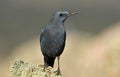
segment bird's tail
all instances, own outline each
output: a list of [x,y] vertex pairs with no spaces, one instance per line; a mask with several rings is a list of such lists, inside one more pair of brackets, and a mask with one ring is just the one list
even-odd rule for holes
[[44,56],[44,64],[47,68],[49,66],[53,67],[54,65],[54,63],[55,57],[52,57]]

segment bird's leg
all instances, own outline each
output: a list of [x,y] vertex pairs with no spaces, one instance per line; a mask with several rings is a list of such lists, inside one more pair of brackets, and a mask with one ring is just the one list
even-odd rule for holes
[[58,63],[58,71],[60,71],[60,66],[59,61],[60,57],[59,56],[57,57]]
[[57,73],[58,75],[62,75],[60,70],[60,66],[59,59],[60,61],[60,56],[57,57],[58,62],[58,66]]
[[43,71],[45,72],[46,67],[47,67],[45,62],[44,65]]
[[48,66],[46,63],[47,58],[44,56],[44,66],[43,70],[45,73],[45,71]]

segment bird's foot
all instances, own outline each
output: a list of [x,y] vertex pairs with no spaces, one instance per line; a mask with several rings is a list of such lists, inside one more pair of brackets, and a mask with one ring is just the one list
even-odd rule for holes
[[47,68],[44,64],[43,68],[43,72],[45,72]]
[[61,72],[58,68],[56,71],[53,71],[57,74],[55,75],[59,75],[62,76]]
[[45,72],[46,68],[45,66],[43,69],[43,72]]

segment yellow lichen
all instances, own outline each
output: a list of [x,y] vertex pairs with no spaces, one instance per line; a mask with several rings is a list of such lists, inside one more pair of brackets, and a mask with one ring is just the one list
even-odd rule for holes
[[13,62],[11,66],[10,73],[10,77],[61,77],[61,75],[57,75],[57,74],[55,71],[57,70],[51,67],[46,68],[44,73],[44,66],[42,65],[33,65],[35,64],[26,63],[21,60],[17,60]]

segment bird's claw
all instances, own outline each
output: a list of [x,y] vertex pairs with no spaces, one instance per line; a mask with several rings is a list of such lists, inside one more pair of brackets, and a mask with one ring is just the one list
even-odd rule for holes
[[55,74],[58,75],[62,76],[61,71],[57,69],[57,70],[53,72],[57,73]]

